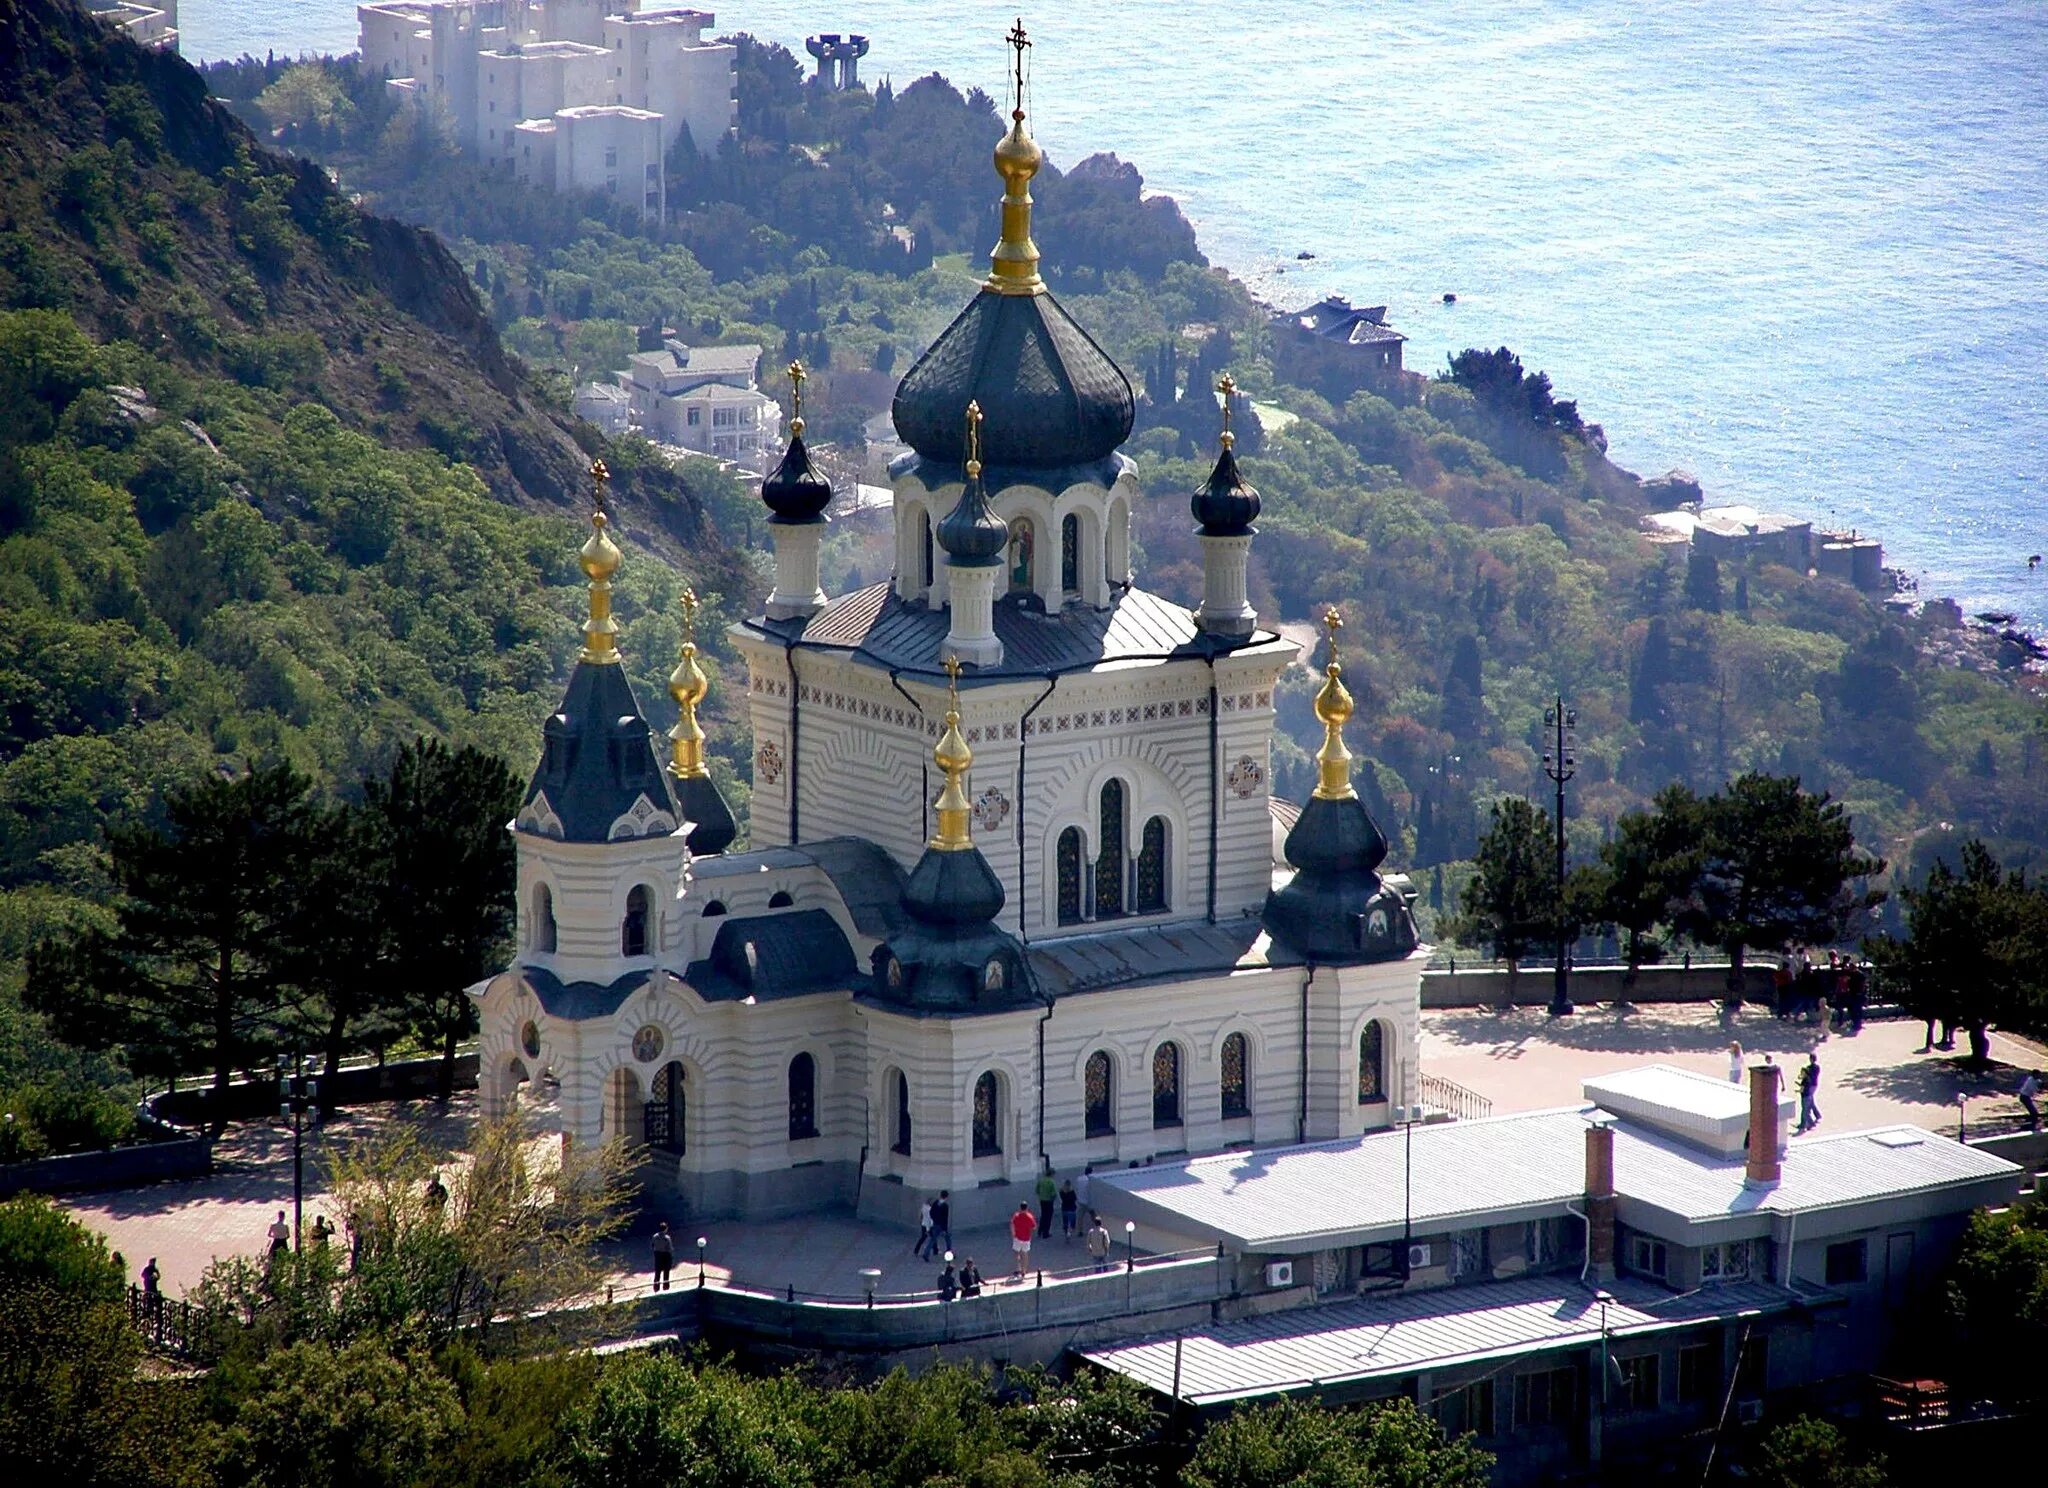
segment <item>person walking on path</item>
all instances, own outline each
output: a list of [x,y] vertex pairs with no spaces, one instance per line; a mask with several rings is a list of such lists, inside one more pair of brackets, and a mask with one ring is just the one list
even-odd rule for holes
[[2038,1106],[2038,1098],[2041,1086],[2035,1071],[2029,1070],[2024,1076],[2018,1089],[2018,1098],[2028,1115],[2031,1131],[2040,1130],[2040,1112]]
[[1070,1179],[1062,1184],[1059,1191],[1059,1203],[1062,1226],[1063,1241],[1070,1242],[1076,1238],[1078,1218],[1078,1195],[1074,1182]]
[[968,1257],[965,1261],[960,1273],[961,1297],[977,1297],[982,1294],[983,1279],[972,1257]]
[[1038,1226],[1028,1204],[1020,1202],[1016,1211],[1011,1218],[1010,1227],[1015,1268],[1015,1279],[1021,1282],[1026,1277],[1029,1267],[1031,1246]]
[[1089,1227],[1084,1235],[1085,1244],[1096,1271],[1100,1272],[1108,1270],[1111,1238],[1099,1215],[1091,1213]]
[[950,1228],[950,1192],[942,1189],[937,1199],[930,1205],[933,1243],[931,1253],[954,1249],[953,1240]]
[[670,1289],[672,1284],[671,1275],[674,1258],[674,1240],[667,1221],[661,1221],[652,1238],[652,1261],[653,1277],[652,1290],[659,1291]]
[[1807,1131],[1818,1125],[1821,1117],[1817,1104],[1817,1095],[1821,1074],[1816,1052],[1810,1052],[1808,1062],[1800,1071],[1798,1080],[1800,1104],[1799,1131]]
[[1048,1160],[1036,1180],[1036,1197],[1038,1202],[1037,1231],[1050,1237],[1054,1208],[1058,1198],[1058,1185]]
[[932,1258],[934,1237],[934,1204],[927,1200],[920,1203],[919,1234],[913,1248],[914,1255],[921,1261],[928,1261]]
[[267,1231],[270,1243],[269,1250],[269,1259],[274,1263],[280,1255],[288,1251],[290,1247],[291,1231],[284,1210],[279,1209],[276,1219]]
[[948,1260],[939,1276],[938,1293],[941,1302],[951,1302],[960,1294],[960,1278],[952,1261]]
[[1744,1076],[1743,1051],[1740,1042],[1731,1042],[1727,1047],[1729,1063],[1729,1082],[1739,1085],[1743,1083]]

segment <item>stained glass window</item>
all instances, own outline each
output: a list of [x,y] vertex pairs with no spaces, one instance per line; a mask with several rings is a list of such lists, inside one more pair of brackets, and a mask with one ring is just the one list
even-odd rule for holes
[[1375,1021],[1367,1024],[1361,1036],[1359,1053],[1358,1098],[1360,1105],[1385,1101],[1383,1034],[1380,1022]]
[[1166,1041],[1156,1048],[1152,1062],[1154,1121],[1155,1128],[1168,1128],[1182,1125],[1181,1078],[1181,1062],[1179,1045]]
[[788,1128],[790,1140],[803,1140],[817,1136],[815,1115],[816,1095],[816,1066],[812,1055],[801,1051],[791,1061],[788,1071]]
[[1125,842],[1125,786],[1121,780],[1111,779],[1103,785],[1100,802],[1100,850],[1095,866],[1095,891],[1094,918],[1101,919],[1119,916],[1124,912]]
[[1247,1038],[1242,1032],[1229,1034],[1223,1043],[1221,1061],[1221,1115],[1225,1120],[1249,1117],[1247,1073]]
[[630,957],[642,956],[648,953],[648,927],[650,896],[645,886],[635,886],[629,894],[621,930],[621,954]]
[[1084,1069],[1085,1135],[1092,1138],[1113,1135],[1115,1131],[1111,1061],[1106,1052],[1098,1051],[1090,1056]]
[[1166,823],[1163,817],[1149,818],[1143,829],[1140,852],[1136,861],[1134,879],[1134,912],[1140,914],[1163,912],[1167,907],[1165,883],[1166,873]]
[[1077,516],[1069,514],[1061,522],[1061,581],[1064,591],[1078,590],[1079,552],[1079,525]]
[[912,1125],[909,1088],[906,1076],[899,1071],[896,1077],[896,1099],[895,1128],[892,1150],[906,1156],[911,1153]]
[[972,1155],[977,1158],[999,1156],[1002,1152],[999,1123],[999,1083],[995,1072],[982,1073],[975,1085],[973,1093],[973,1110]]
[[1062,925],[1079,923],[1083,917],[1081,897],[1081,872],[1082,856],[1081,835],[1077,827],[1068,827],[1059,835],[1056,850],[1057,894],[1057,921]]
[[545,953],[554,953],[557,948],[557,933],[550,888],[545,883],[536,886],[534,901],[534,918],[532,941],[535,950]]

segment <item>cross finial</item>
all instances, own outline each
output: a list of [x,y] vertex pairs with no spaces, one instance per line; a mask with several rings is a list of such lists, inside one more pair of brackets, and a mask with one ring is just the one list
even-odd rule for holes
[[1234,435],[1231,428],[1232,410],[1232,400],[1239,389],[1230,373],[1224,372],[1218,380],[1215,388],[1221,396],[1222,424],[1221,443],[1227,449],[1234,443]]
[[943,667],[948,677],[949,711],[957,715],[959,702],[958,681],[962,668],[957,654],[950,652],[944,658]]
[[1024,67],[1025,52],[1032,44],[1019,17],[1005,39],[1015,52],[1014,70],[1015,100],[1013,119],[1023,120]]
[[604,515],[607,498],[610,473],[602,457],[593,461],[588,473],[592,486],[592,498],[596,516],[601,520]]
[[980,440],[979,429],[984,417],[977,401],[970,401],[965,413],[966,423],[966,462],[969,475],[978,475],[980,468]]
[[792,415],[790,428],[793,435],[800,435],[804,428],[802,412],[803,385],[809,376],[800,359],[788,363],[787,372],[792,390]]
[[693,588],[686,586],[680,597],[679,603],[683,620],[685,645],[694,644],[695,624],[699,603]]
[[1336,665],[1339,632],[1344,624],[1341,612],[1334,606],[1327,606],[1323,615],[1322,623],[1327,633],[1331,665]]

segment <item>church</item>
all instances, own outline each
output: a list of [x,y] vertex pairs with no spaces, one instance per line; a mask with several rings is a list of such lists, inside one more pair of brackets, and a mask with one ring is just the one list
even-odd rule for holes
[[786,454],[761,487],[776,576],[762,612],[733,626],[755,744],[749,849],[706,770],[699,710],[710,684],[688,640],[669,684],[681,716],[661,751],[623,673],[610,584],[623,559],[600,504],[579,560],[590,585],[584,643],[516,819],[518,922],[515,964],[478,987],[483,1107],[502,1111],[524,1081],[555,1082],[568,1139],[644,1147],[643,1181],[694,1217],[771,1217],[834,1206],[893,1221],[949,1189],[957,1225],[987,1222],[1012,1209],[1043,1170],[1067,1176],[1177,1156],[1350,1136],[1385,1125],[1416,1097],[1421,950],[1407,898],[1378,872],[1388,846],[1352,788],[1336,616],[1316,712],[1325,730],[1314,793],[1297,814],[1270,794],[1275,687],[1300,648],[1260,622],[1247,600],[1247,563],[1261,501],[1232,453],[1228,387],[1215,469],[1190,500],[1204,560],[1204,598],[1193,612],[1144,590],[1131,570],[1133,392],[1127,377],[1046,289],[1032,235],[1030,185],[1043,157],[1026,127],[1021,84],[1010,128],[995,148],[1003,224],[984,286],[901,380],[892,415],[908,451],[892,468],[895,566],[891,580],[835,596],[820,588],[819,545],[835,494],[804,448],[800,368]]

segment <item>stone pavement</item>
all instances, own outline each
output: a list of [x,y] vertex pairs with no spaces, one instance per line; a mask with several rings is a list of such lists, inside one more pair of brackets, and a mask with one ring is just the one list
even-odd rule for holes
[[1968,1096],[1967,1117],[1972,1132],[1983,1123],[2011,1127],[2022,1114],[2014,1093],[2025,1068],[2048,1069],[2048,1055],[2028,1041],[1993,1033],[1991,1070],[1980,1073],[1962,1067],[1967,1038],[1958,1033],[1956,1051],[1923,1051],[1924,1023],[1904,1020],[1870,1021],[1857,1033],[1832,1033],[1752,1007],[1725,1026],[1712,1006],[1687,1004],[1644,1008],[1627,1016],[1599,1006],[1556,1020],[1539,1007],[1500,1013],[1479,1009],[1428,1011],[1422,1016],[1421,1068],[1490,1098],[1495,1113],[1577,1104],[1586,1077],[1656,1061],[1726,1077],[1728,1042],[1739,1039],[1750,1064],[1769,1052],[1782,1067],[1803,1065],[1809,1050],[1817,1050],[1823,1073],[1818,1101],[1825,1131],[1850,1130],[1904,1122],[1953,1137],[1958,1129],[1958,1094]]

